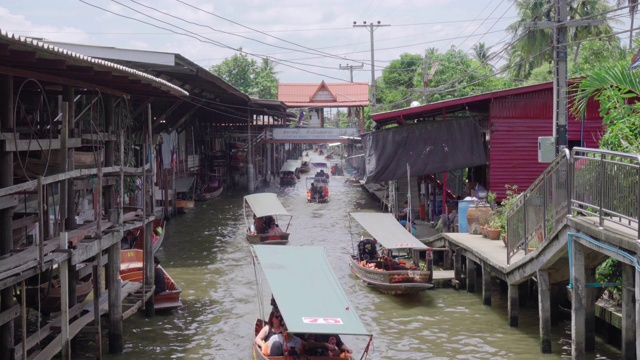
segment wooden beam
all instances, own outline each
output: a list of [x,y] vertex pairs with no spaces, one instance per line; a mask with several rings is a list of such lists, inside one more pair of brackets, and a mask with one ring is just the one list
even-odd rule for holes
[[104,93],[108,93],[120,97],[129,97],[129,94],[106,87],[82,81],[75,80],[65,77],[52,75],[4,66],[0,66],[0,74],[10,75],[27,78],[33,78],[42,81],[47,81],[65,85],[69,85],[81,88],[97,89]]
[[[36,140],[30,139],[17,140],[11,139],[6,139],[4,142],[4,151],[39,151],[51,149],[52,150],[61,149],[61,139],[40,139]],[[67,147],[73,148],[82,146],[81,139],[77,138],[68,139]]]
[[17,302],[15,305],[8,309],[0,313],[0,325],[3,325],[11,321],[21,313],[20,305]]
[[18,205],[18,196],[16,195],[11,195],[7,196],[4,196],[0,197],[0,210],[3,210],[8,208],[12,208]]

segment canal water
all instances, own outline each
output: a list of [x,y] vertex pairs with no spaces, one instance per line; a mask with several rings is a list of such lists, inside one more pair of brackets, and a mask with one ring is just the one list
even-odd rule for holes
[[[296,186],[281,188],[275,184],[260,191],[277,193],[286,209],[294,215],[290,230],[290,246],[318,245],[324,247],[335,274],[366,327],[374,336],[368,359],[549,359],[570,358],[570,320],[554,327],[553,355],[542,355],[539,350],[537,308],[522,308],[518,328],[510,328],[507,324],[506,293],[501,293],[498,286],[494,287],[491,307],[483,306],[480,293],[472,294],[452,289],[438,289],[407,297],[383,295],[359,282],[350,272],[348,262],[356,237],[355,225],[350,229],[348,212],[380,209],[363,188],[344,185],[344,177],[333,177],[329,185],[331,201],[327,204],[307,204],[304,176]],[[110,359],[253,359],[252,350],[255,321],[260,315],[258,296],[268,305],[271,294],[259,268],[254,270],[249,243],[245,239],[245,223],[242,210],[242,195],[239,191],[205,203],[197,203],[195,211],[172,219],[167,226],[165,241],[157,254],[162,264],[182,289],[183,309],[146,319],[141,311],[124,322],[124,355],[106,355]],[[588,354],[590,359],[620,359],[620,352],[598,340],[596,353]],[[347,336],[343,339],[354,351],[354,358],[359,359],[366,344],[367,338]],[[256,274],[262,284],[263,292],[257,293]],[[297,291],[293,283],[290,291]]]

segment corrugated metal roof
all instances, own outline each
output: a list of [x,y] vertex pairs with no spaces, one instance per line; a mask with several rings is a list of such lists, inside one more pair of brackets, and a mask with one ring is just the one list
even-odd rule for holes
[[485,93],[466,97],[441,101],[414,107],[405,108],[391,111],[374,114],[372,116],[373,121],[380,124],[385,124],[398,121],[417,119],[426,116],[438,115],[450,108],[456,111],[463,109],[473,103],[488,102],[496,98],[510,96],[537,91],[552,88],[553,84],[549,82],[545,83],[520,87]]
[[[368,83],[326,83],[322,82],[318,83],[280,83],[278,86],[278,99],[291,107],[338,107],[361,106],[368,106],[369,87]],[[323,88],[324,84],[328,90],[336,99],[336,101],[325,102],[321,101],[312,101],[314,95]]]
[[92,66],[102,67],[124,73],[160,87],[167,91],[179,96],[184,96],[189,95],[187,91],[166,81],[137,70],[133,69],[104,60],[97,59],[61,48],[30,38],[19,36],[9,32],[0,30],[0,39],[6,40],[38,49],[40,51],[47,51],[58,55],[62,55],[88,64]]

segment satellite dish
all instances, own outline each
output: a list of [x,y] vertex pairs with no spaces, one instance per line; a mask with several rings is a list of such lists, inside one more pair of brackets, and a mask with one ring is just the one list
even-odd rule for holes
[[422,105],[417,101],[412,101],[410,105],[410,107],[416,107]]

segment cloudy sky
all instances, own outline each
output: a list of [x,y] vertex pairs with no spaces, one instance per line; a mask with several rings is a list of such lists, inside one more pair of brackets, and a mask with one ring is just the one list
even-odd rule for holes
[[353,72],[354,81],[370,82],[370,34],[368,28],[353,27],[353,21],[391,25],[375,29],[375,66],[378,77],[381,69],[402,53],[424,54],[425,48],[436,47],[442,52],[453,46],[471,52],[472,46],[480,41],[498,48],[511,38],[504,29],[517,18],[512,0],[327,0],[321,1],[287,0],[46,0],[0,0],[0,30],[21,35],[74,43],[179,53],[206,68],[231,56],[240,48],[255,59],[268,57],[277,62],[278,79],[282,82],[349,81],[349,70],[339,70],[340,66],[364,64],[364,68]]

